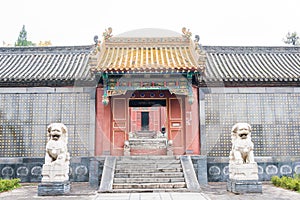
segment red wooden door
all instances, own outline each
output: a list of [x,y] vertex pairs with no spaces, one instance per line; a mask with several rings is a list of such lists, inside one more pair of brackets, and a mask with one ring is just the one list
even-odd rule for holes
[[125,141],[126,140],[127,128],[127,107],[128,109],[126,98],[112,98],[112,115],[113,113],[112,120],[113,120],[112,127],[112,137],[111,139],[112,143],[111,147],[112,155],[123,155],[124,140]]
[[185,149],[184,144],[185,144],[184,139],[184,126],[182,117],[183,115],[183,111],[182,98],[170,98],[169,101],[169,140],[173,140],[173,146],[174,154],[176,155],[180,155],[184,154]]

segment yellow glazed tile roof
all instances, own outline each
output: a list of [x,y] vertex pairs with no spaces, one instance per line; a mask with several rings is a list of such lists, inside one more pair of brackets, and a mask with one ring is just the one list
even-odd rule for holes
[[117,73],[122,72],[176,72],[186,72],[203,70],[203,66],[199,64],[199,53],[196,52],[196,44],[191,39],[180,35],[168,37],[166,36],[158,37],[157,35],[154,37],[141,37],[137,36],[133,37],[110,37],[110,35],[106,38],[100,46],[100,49],[98,53],[95,57],[96,62],[91,65],[92,71]]
[[154,47],[106,47],[105,51],[102,56],[98,66],[99,71],[128,71],[132,70],[136,71],[169,70],[178,70],[193,71],[197,69],[197,65],[190,51],[190,47],[184,46],[174,46],[172,47],[166,46]]

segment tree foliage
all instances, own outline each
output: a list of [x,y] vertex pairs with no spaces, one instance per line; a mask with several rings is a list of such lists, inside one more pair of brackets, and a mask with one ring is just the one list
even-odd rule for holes
[[287,34],[285,39],[284,40],[285,43],[288,44],[295,45],[299,45],[299,37],[296,32],[290,33],[289,31],[288,34]]
[[32,42],[27,40],[27,31],[25,30],[25,26],[24,24],[21,31],[20,31],[18,39],[16,43],[15,42],[15,46],[34,46],[36,45]]

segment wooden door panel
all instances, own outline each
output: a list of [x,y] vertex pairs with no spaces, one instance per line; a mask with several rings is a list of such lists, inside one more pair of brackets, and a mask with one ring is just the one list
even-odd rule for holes
[[123,149],[125,138],[125,131],[119,130],[114,130],[113,133],[113,145],[112,145],[114,150],[119,149]]
[[127,103],[126,98],[112,98],[112,107],[113,113],[112,111],[113,117],[112,115],[113,122],[112,133],[112,137],[111,139],[112,143],[111,147],[112,155],[123,155],[123,150],[124,142],[126,139],[128,125],[127,122]]
[[184,152],[185,147],[184,146],[184,133],[182,115],[183,111],[182,104],[182,99],[180,98],[170,98],[169,101],[169,139],[173,140],[173,145],[174,153],[177,154],[183,154]]
[[159,108],[155,109],[155,110],[152,115],[153,117],[153,130],[159,131],[161,129],[160,124],[159,118],[160,114],[160,108]]
[[181,99],[169,99],[170,107],[170,119],[172,120],[181,119],[182,113],[182,106]]
[[136,131],[137,129],[137,111],[132,108],[129,108],[130,112],[130,130],[128,131]]
[[175,130],[177,129],[172,129],[170,133],[172,135],[173,145],[174,143],[173,147],[176,148],[182,148],[184,144],[183,141],[184,141],[182,131],[179,129]]

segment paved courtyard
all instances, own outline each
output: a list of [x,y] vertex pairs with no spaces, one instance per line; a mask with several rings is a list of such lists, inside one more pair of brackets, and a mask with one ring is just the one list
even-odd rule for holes
[[274,186],[268,182],[263,183],[263,194],[247,194],[237,195],[226,191],[226,185],[223,181],[218,183],[210,183],[206,186],[202,186],[200,191],[197,193],[192,192],[184,193],[169,192],[151,193],[98,193],[93,189],[88,186],[88,183],[72,183],[72,187],[71,192],[68,196],[58,196],[54,197],[50,196],[37,196],[37,184],[25,184],[20,188],[8,192],[0,193],[0,200],[29,200],[36,199],[51,200],[68,199],[75,200],[79,199],[102,200],[195,200],[193,199],[202,200],[209,200],[207,199],[216,200],[262,200],[272,200],[295,199],[300,199],[300,193],[279,188]]

